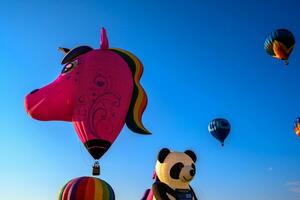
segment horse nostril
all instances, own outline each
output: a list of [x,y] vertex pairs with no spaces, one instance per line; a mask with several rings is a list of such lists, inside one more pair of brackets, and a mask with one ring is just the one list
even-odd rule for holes
[[32,91],[31,90],[30,94],[33,94],[39,90],[40,89],[36,89]]
[[191,176],[194,176],[195,174],[195,170],[191,170],[190,173]]

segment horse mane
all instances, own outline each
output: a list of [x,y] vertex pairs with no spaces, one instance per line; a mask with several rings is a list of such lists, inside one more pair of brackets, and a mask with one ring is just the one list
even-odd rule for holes
[[147,97],[145,92],[143,88],[140,83],[140,79],[142,75],[143,71],[143,66],[141,62],[136,56],[129,52],[122,49],[116,48],[109,49],[122,57],[128,65],[132,73],[133,81],[134,85],[133,92],[129,109],[126,118],[126,124],[128,128],[134,132],[142,134],[151,134],[144,126],[142,122],[142,116],[145,109],[147,105]]

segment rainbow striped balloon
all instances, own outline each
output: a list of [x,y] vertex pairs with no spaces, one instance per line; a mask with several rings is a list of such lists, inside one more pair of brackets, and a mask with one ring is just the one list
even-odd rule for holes
[[63,187],[59,195],[59,196],[58,200],[115,200],[115,197],[114,192],[112,188],[109,184],[102,180],[97,178],[91,177],[80,177],[71,180]]
[[297,117],[294,123],[294,130],[296,134],[296,135],[300,137],[300,117]]

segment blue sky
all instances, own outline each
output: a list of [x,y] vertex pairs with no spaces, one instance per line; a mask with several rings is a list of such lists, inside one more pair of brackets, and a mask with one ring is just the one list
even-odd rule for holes
[[[70,48],[84,44],[99,48],[100,27],[106,27],[111,47],[118,47],[131,51],[141,59],[145,68],[142,83],[148,95],[149,102],[143,118],[144,123],[154,134],[150,136],[135,135],[125,126],[114,144],[101,160],[102,173],[101,177],[113,186],[118,200],[140,199],[144,191],[152,185],[152,175],[158,151],[163,147],[179,151],[190,149],[194,150],[198,156],[196,179],[191,183],[200,199],[207,200],[300,200],[300,140],[293,132],[293,121],[300,114],[299,99],[300,52],[297,45],[290,59],[290,64],[287,68],[283,63],[271,58],[264,52],[263,45],[266,34],[277,28],[288,28],[294,33],[297,42],[300,35],[299,18],[299,3],[295,1],[212,1],[73,1],[64,1],[50,2],[32,1],[20,2],[11,0],[0,4],[0,68],[2,72],[0,82],[1,129],[0,152],[1,199],[48,200],[56,199],[59,190],[69,179],[90,174],[90,166],[93,162],[79,140],[71,124],[63,122],[41,122],[32,119],[25,113],[23,103],[25,95],[32,90],[43,86],[55,79],[62,69],[60,62],[62,55],[56,48],[62,46]],[[223,149],[210,135],[207,130],[207,125],[214,117],[224,117],[231,121],[232,131]]]

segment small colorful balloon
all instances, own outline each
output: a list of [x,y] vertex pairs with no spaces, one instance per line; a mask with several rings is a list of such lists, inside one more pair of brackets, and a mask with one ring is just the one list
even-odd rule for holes
[[264,48],[268,54],[277,59],[281,60],[285,60],[285,64],[288,65],[288,61],[289,57],[293,50],[295,45],[295,38],[291,31],[290,31],[286,29],[278,29],[268,34],[265,40],[264,47]]
[[208,130],[212,135],[214,137],[219,141],[221,142],[222,146],[224,146],[224,142],[228,135],[229,135],[231,128],[231,126],[228,120],[222,118],[218,118],[211,121],[208,126]]
[[71,180],[63,187],[59,195],[59,196],[58,200],[96,200],[94,199],[101,200],[115,200],[115,197],[114,192],[112,188],[108,183],[103,180],[93,177],[80,177]]
[[296,134],[296,135],[300,137],[300,117],[296,118],[296,119],[294,123],[294,130]]

